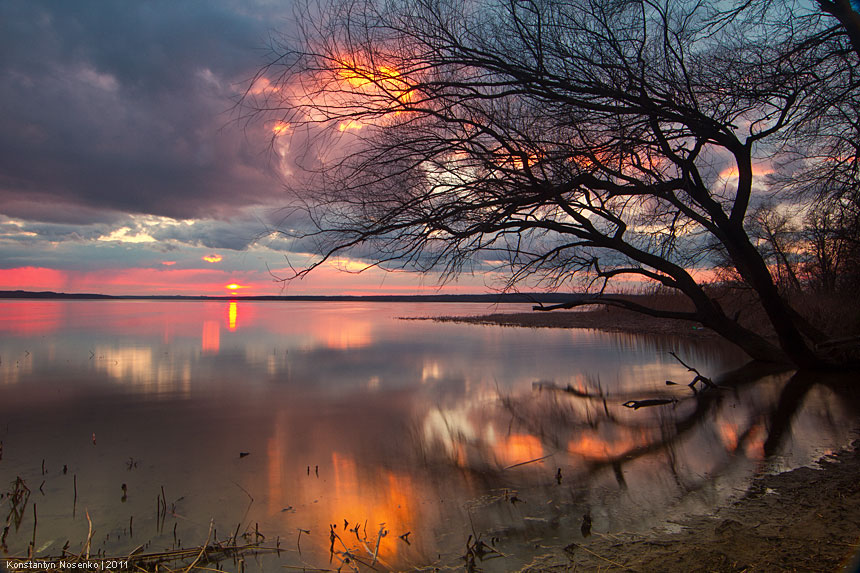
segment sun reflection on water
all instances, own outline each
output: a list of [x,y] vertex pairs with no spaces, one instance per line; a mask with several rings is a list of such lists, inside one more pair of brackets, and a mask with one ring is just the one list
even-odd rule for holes
[[228,307],[228,327],[231,332],[236,330],[237,326],[237,301],[230,301]]

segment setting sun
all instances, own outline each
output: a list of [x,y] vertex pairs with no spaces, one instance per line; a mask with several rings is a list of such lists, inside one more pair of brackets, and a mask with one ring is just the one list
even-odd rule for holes
[[203,255],[202,260],[203,260],[210,263],[215,263],[219,262],[224,259],[221,255],[217,254],[212,254],[204,256]]
[[232,290],[237,290],[244,287],[235,283],[230,283],[232,284],[225,285],[225,288]]

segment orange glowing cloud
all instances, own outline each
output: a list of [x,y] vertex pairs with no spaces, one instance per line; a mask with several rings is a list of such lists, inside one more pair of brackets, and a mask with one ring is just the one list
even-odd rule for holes
[[359,130],[364,126],[358,121],[352,120],[341,122],[338,126],[338,130],[342,132],[350,129],[355,130]]
[[[378,102],[385,102],[382,107],[395,108],[405,105],[413,99],[412,87],[399,70],[390,66],[365,66],[352,59],[346,58],[342,61],[338,62],[337,73],[339,79],[345,82],[352,93],[371,98]],[[340,130],[355,128],[351,126],[345,127],[341,124]],[[394,114],[401,113],[395,110]],[[349,124],[353,122],[345,122]]]
[[218,254],[211,254],[209,255],[203,256],[202,259],[203,260],[210,263],[217,263],[223,260],[222,256]]
[[161,264],[167,266],[171,266],[176,264],[176,261],[162,261]]
[[523,170],[537,164],[540,158],[538,153],[532,152],[521,155],[515,155],[508,152],[497,151],[496,154],[498,158],[496,164],[504,168],[510,168],[518,170]]
[[278,92],[280,89],[279,85],[273,84],[267,77],[258,77],[247,92],[251,95],[264,95]]
[[[719,173],[719,177],[725,180],[739,178],[739,172],[737,166],[730,166]],[[760,176],[772,174],[774,172],[772,168],[768,166],[756,165],[752,167],[752,176]]]
[[289,131],[291,126],[290,124],[282,121],[278,121],[272,128],[272,132],[277,136],[279,136]]

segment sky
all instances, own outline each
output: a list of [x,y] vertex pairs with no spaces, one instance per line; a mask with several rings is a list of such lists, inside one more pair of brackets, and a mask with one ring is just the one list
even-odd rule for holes
[[[391,273],[374,269],[360,274],[341,272],[361,265],[351,259],[320,268],[304,280],[284,283],[291,267],[307,263],[307,254],[276,231],[287,200],[284,186],[290,176],[270,148],[272,125],[239,122],[234,104],[266,58],[272,33],[289,33],[292,11],[290,1],[244,0],[109,2],[78,0],[71,2],[10,0],[0,3],[0,185],[0,289],[142,295],[413,294],[438,291],[436,278],[407,272]],[[468,275],[441,292],[487,292],[485,277]]]

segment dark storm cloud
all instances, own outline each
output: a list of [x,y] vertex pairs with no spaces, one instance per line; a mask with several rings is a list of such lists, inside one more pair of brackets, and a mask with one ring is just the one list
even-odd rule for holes
[[245,3],[215,2],[168,2],[3,2],[0,6],[0,168],[0,213],[30,220],[81,223],[105,220],[99,213],[113,211],[162,215],[176,218],[224,217],[240,208],[277,199],[281,187],[271,174],[271,159],[266,153],[266,136],[259,125],[247,134],[230,120],[229,105],[262,60],[269,28],[282,27],[291,10],[287,3],[249,6]]

